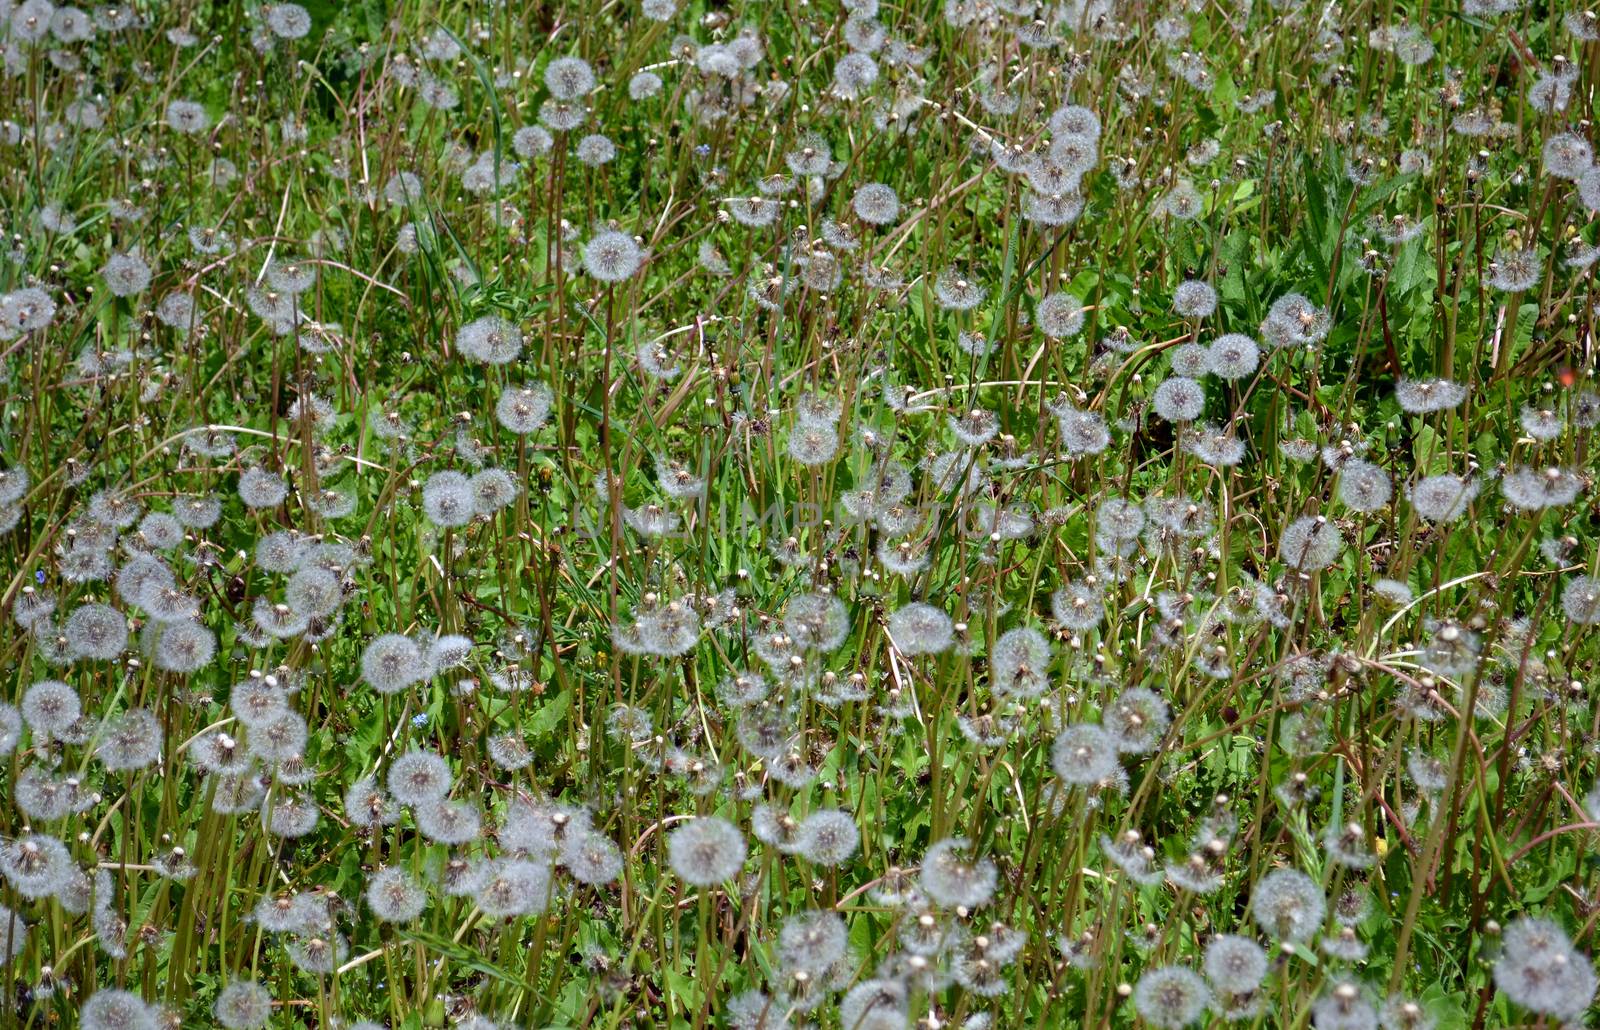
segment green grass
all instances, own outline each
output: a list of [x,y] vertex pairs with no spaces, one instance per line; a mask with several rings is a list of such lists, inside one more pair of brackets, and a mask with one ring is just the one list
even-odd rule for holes
[[[0,774],[3,1026],[431,1026],[616,1027],[1363,1026],[1581,1026],[1595,990],[1596,661],[1593,275],[1585,258],[1600,175],[1544,149],[1564,131],[1589,138],[1596,48],[1577,9],[1347,5],[1109,7],[1101,30],[966,0],[878,9],[877,80],[841,97],[834,68],[872,28],[834,3],[690,4],[659,23],[635,4],[307,3],[303,36],[271,35],[292,4],[134,4],[81,40],[27,44],[27,12],[0,20],[0,186],[7,240],[0,262],[0,661],[19,717]],[[1218,934],[1256,940],[1269,965],[1256,991],[1152,998],[1161,966],[1200,971]],[[394,760],[412,748],[439,754],[481,830],[451,844],[431,803],[385,797]],[[1056,161],[1068,103],[1099,120],[1088,170],[1053,177],[1077,217],[1041,219],[1018,153]],[[525,129],[551,119],[544,68],[570,55],[594,68],[583,124],[529,158]],[[668,850],[697,816],[733,824],[749,849],[736,875],[703,882]],[[382,634],[464,637],[460,662],[404,669],[393,693],[362,660]],[[138,573],[188,596],[217,649],[180,672],[153,596],[128,586]],[[516,498],[458,521],[424,503],[433,476],[504,469]],[[1078,783],[1057,737],[1078,724],[1122,725],[1125,747]],[[1274,869],[1306,873],[1327,914],[1297,927],[1267,911]],[[635,236],[646,260],[612,283],[586,272],[585,245],[609,228]],[[384,922],[365,892],[379,867],[405,869],[425,898],[417,916]],[[490,315],[516,326],[522,346],[500,365],[463,354],[460,327]],[[131,631],[115,658],[90,657],[70,614],[109,603]],[[860,841],[838,862],[787,836],[826,810],[846,812]],[[1259,368],[1214,376],[1194,349],[1232,332],[1262,343]],[[544,425],[518,436],[495,417],[503,389],[549,388]],[[1300,517],[1324,517],[1341,540],[1326,561],[1302,561],[1283,533]],[[835,912],[845,944],[807,968],[794,920]],[[54,728],[23,699],[40,680],[68,683],[83,715]],[[457,886],[462,862],[533,878],[519,901]],[[136,708],[160,722],[160,745],[118,764],[115,729]],[[977,883],[965,904],[923,857],[955,837]],[[1050,646],[1019,692],[1000,673],[1022,627]],[[1174,421],[1157,388],[1185,372],[1199,379],[1201,416]],[[851,199],[868,182],[893,187],[900,210],[883,226],[861,221]],[[1396,396],[1399,381],[1457,383],[1461,401],[1426,412]],[[1472,480],[1451,519],[1413,488],[1446,472]],[[278,683],[284,723],[241,717],[252,680]],[[1039,301],[1063,291],[1081,305],[1082,327],[1051,337]],[[287,486],[283,502],[247,507],[238,482],[258,466]],[[780,209],[770,225],[743,225],[729,201],[761,195],[771,176]],[[176,528],[158,516],[193,496],[221,502],[216,521]],[[311,915],[282,930],[256,920],[257,905],[298,895]],[[821,594],[843,606],[820,647],[797,618]],[[1121,719],[1133,687],[1160,698],[1148,741]],[[802,429],[838,436],[837,452],[805,465],[790,444]],[[1214,311],[1176,314],[1174,292],[1189,279],[1214,289]],[[30,879],[30,834],[60,841],[59,870]],[[949,269],[985,292],[971,310],[952,310],[941,279]],[[210,124],[186,135],[166,121],[173,100],[199,101]],[[114,290],[106,261],[135,252],[151,279]],[[366,777],[388,818],[367,826],[345,792]],[[912,603],[932,604],[951,624],[923,634],[894,617]],[[1074,584],[1105,612],[1080,623],[1052,595]],[[1550,470],[1567,492],[1533,508],[1524,473]],[[609,137],[615,160],[588,168],[577,155],[585,133]],[[1117,536],[1112,498],[1143,506],[1147,527]],[[1075,445],[1061,418],[1102,419],[1105,440]],[[1551,919],[1566,939],[1531,947],[1523,918]],[[562,848],[588,827],[603,875]],[[314,829],[282,833],[283,804],[317,813]],[[214,1005],[271,998],[259,1022]],[[887,462],[893,497],[864,501]],[[120,999],[136,1011],[120,1024],[95,1009]],[[629,95],[647,70],[660,92]]]

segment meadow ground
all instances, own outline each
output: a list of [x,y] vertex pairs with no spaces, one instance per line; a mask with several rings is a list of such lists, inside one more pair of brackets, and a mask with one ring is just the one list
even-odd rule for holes
[[1591,1025],[1600,898],[1594,333],[1600,171],[1592,152],[1600,18],[1556,0],[943,0],[144,2],[84,9],[0,0],[0,1025],[42,1029],[549,1027],[876,1030],[1033,1027],[1538,1028]]

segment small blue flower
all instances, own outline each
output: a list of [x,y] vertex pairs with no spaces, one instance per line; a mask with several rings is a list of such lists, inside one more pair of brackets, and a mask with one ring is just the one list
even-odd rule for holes
[[411,720],[412,726],[420,728],[426,726],[429,720],[429,714],[424,712],[413,716]]
[[702,158],[708,156],[711,151],[710,145],[702,143],[696,146],[694,149],[696,156]]
[[40,570],[36,570],[35,575],[36,582],[43,584],[46,578],[45,572],[41,569]]

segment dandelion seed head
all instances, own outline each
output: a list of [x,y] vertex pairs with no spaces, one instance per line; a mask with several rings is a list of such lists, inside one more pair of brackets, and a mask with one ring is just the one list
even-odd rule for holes
[[1085,323],[1085,313],[1081,300],[1070,294],[1058,292],[1047,295],[1035,307],[1035,323],[1046,336],[1055,339],[1064,339],[1077,335]]
[[1065,727],[1054,739],[1051,749],[1051,767],[1059,778],[1068,785],[1089,786],[1113,777],[1118,769],[1118,747],[1115,739],[1100,726],[1086,722]]
[[870,225],[879,226],[891,224],[898,218],[900,209],[900,200],[893,188],[883,183],[869,183],[857,188],[852,199],[852,207],[856,215],[861,221]]
[[1203,979],[1191,970],[1180,966],[1161,966],[1145,970],[1135,986],[1133,996],[1134,1005],[1140,1016],[1150,1025],[1175,1030],[1196,1022],[1210,1002],[1211,994]]
[[78,1013],[81,1027],[85,1030],[156,1030],[158,1023],[152,1006],[137,995],[129,991],[119,989],[105,988],[94,992],[85,999]]
[[369,878],[365,893],[368,905],[376,918],[384,922],[410,922],[420,915],[426,903],[426,893],[409,870],[398,866],[388,866],[377,869]]
[[732,823],[718,817],[698,816],[673,829],[668,838],[668,861],[674,872],[685,881],[696,886],[711,887],[733,878],[743,866],[747,853],[744,837]]
[[1344,539],[1339,529],[1331,522],[1319,516],[1304,516],[1288,524],[1279,537],[1279,552],[1283,561],[1291,567],[1307,571],[1312,571],[1327,568],[1338,560],[1344,549]]
[[1277,940],[1292,942],[1304,942],[1320,929],[1326,909],[1326,900],[1319,885],[1303,872],[1289,868],[1279,868],[1268,872],[1257,881],[1251,897],[1251,909],[1255,920],[1264,933]]
[[1234,995],[1247,994],[1257,989],[1265,979],[1268,969],[1268,960],[1265,951],[1253,940],[1238,935],[1218,934],[1207,943],[1204,956],[1204,969],[1206,977],[1217,992]]
[[952,620],[943,611],[927,603],[916,602],[898,609],[889,616],[888,631],[896,646],[901,652],[909,656],[940,653],[948,649],[954,641]]
[[1198,319],[1209,317],[1216,309],[1218,297],[1215,290],[1210,284],[1197,280],[1186,280],[1173,291],[1173,309],[1180,317]]
[[152,279],[152,271],[142,256],[136,252],[112,254],[102,269],[101,273],[109,291],[115,296],[125,298],[140,294],[148,288]]
[[1159,416],[1169,421],[1186,422],[1199,418],[1205,407],[1205,390],[1198,381],[1187,377],[1175,375],[1161,381],[1152,398],[1152,410]]
[[212,1011],[219,1024],[229,1030],[257,1030],[267,1025],[272,1009],[272,996],[265,986],[253,980],[231,980],[219,993],[213,1005]]
[[608,230],[597,234],[583,248],[583,266],[590,275],[604,283],[617,283],[631,278],[644,262],[644,252],[634,238],[620,231]]
[[560,861],[574,878],[583,883],[598,886],[612,882],[622,874],[624,863],[621,852],[610,839],[598,831],[587,829],[571,834],[562,846]]
[[312,26],[312,20],[307,10],[301,5],[294,3],[274,3],[263,8],[263,16],[267,27],[272,34],[280,39],[291,40],[303,38],[309,34]]
[[378,637],[368,644],[361,658],[362,675],[369,685],[382,694],[393,694],[427,677],[430,671],[419,646],[411,638],[398,634],[386,634]]
[[78,657],[99,660],[110,660],[119,656],[126,647],[128,639],[127,619],[120,612],[108,605],[100,603],[89,603],[77,607],[67,618],[63,626],[63,633],[71,653]]
[[817,866],[836,867],[844,865],[854,854],[859,846],[860,832],[854,820],[847,811],[835,809],[822,809],[809,814],[799,826],[795,849],[805,860]]
[[580,58],[568,56],[553,59],[546,67],[544,73],[544,82],[552,97],[560,101],[573,101],[581,99],[593,91],[596,85],[595,75],[589,64]]
[[1431,522],[1452,522],[1462,517],[1478,494],[1479,485],[1476,480],[1448,473],[1443,473],[1423,478],[1410,485],[1407,490],[1407,498],[1419,517]]
[[516,326],[504,319],[494,316],[485,316],[462,325],[456,336],[456,349],[467,358],[488,365],[504,365],[514,360],[521,352],[523,341],[522,333]]

